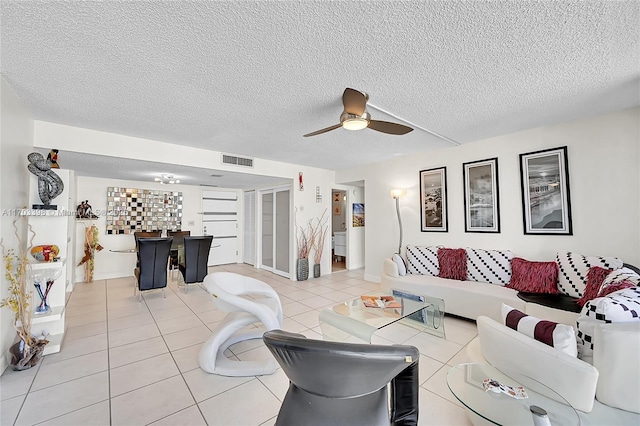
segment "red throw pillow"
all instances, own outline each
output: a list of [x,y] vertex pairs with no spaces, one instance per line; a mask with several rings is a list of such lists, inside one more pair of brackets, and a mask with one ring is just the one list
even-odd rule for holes
[[617,283],[612,284],[607,286],[598,293],[597,297],[603,297],[616,291],[621,290],[627,288],[636,287],[636,284],[628,280],[624,280]]
[[612,272],[612,270],[603,268],[601,267],[595,266],[590,268],[587,274],[587,281],[583,295],[576,303],[583,307],[586,302],[593,299],[597,297],[603,282],[607,276]]
[[463,281],[467,279],[467,255],[465,249],[457,249],[441,248],[438,249],[439,277]]
[[510,283],[505,287],[514,289],[518,291],[533,293],[558,294],[557,282],[558,276],[558,266],[555,261],[545,262],[529,261],[522,258],[514,257],[511,262],[512,270],[512,275]]

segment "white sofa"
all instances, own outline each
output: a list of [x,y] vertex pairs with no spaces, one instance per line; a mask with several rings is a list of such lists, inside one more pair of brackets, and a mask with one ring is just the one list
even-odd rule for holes
[[637,357],[640,352],[640,322],[601,324],[596,327],[596,339],[598,343],[594,348],[594,366],[530,338],[485,316],[478,316],[477,321],[479,336],[468,345],[468,354],[473,361],[488,363],[503,371],[515,371],[544,384],[562,396],[577,410],[583,425],[640,425],[640,362]]
[[470,281],[460,281],[428,275],[407,274],[401,277],[398,272],[398,267],[394,261],[388,258],[384,262],[383,274],[381,280],[381,288],[383,292],[389,292],[393,289],[403,290],[412,294],[428,296],[443,299],[445,303],[445,312],[454,315],[475,320],[482,315],[501,321],[501,308],[503,303],[535,317],[574,326],[579,314],[572,312],[556,309],[534,303],[526,302],[517,296],[517,291],[500,285]]

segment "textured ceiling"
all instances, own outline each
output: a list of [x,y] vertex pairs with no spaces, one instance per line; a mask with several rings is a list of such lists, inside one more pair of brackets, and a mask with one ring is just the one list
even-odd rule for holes
[[[79,175],[93,177],[108,177],[114,179],[118,179],[147,182],[154,182],[156,178],[160,178],[164,175],[169,175],[179,180],[181,185],[202,185],[225,188],[252,189],[262,187],[273,187],[290,184],[291,179],[273,177],[228,171],[224,171],[145,161],[80,153],[60,150],[58,154],[58,163],[61,168],[72,169]],[[46,157],[49,153],[49,149],[36,149]]]
[[[405,136],[389,136],[367,129],[355,133],[341,129],[306,139],[301,135],[339,122],[341,95],[346,86],[367,92],[373,105],[461,143],[640,105],[640,1],[399,1],[365,2],[303,1],[159,2],[11,1],[3,0],[0,5],[2,19],[1,72],[36,119],[255,157],[337,170],[452,145],[419,129]],[[370,107],[373,119],[397,121]]]

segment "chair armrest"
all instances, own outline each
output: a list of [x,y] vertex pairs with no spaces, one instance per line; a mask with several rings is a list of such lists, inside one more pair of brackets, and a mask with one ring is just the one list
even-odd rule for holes
[[416,360],[396,376],[390,383],[391,395],[390,394],[391,425],[396,426],[414,426],[418,424],[419,404],[419,359]]
[[391,277],[395,278],[399,277],[398,268],[396,264],[393,260],[389,258],[385,258],[384,263],[384,274],[385,274]]
[[640,363],[637,356],[640,351],[640,322],[634,321],[632,322],[600,324],[595,327],[594,342],[593,365],[600,372],[596,390],[596,399],[602,403],[607,405],[640,414],[640,385],[637,380],[640,375]]
[[[484,316],[478,316],[477,323],[482,353],[490,364],[504,372],[513,371],[533,379],[545,385],[564,398],[576,409],[587,413],[591,411],[593,407],[599,371],[591,365],[583,361],[535,340]],[[552,394],[547,396],[556,399]]]

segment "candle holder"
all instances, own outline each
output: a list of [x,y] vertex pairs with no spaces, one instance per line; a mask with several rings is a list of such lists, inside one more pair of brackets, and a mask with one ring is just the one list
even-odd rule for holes
[[[62,269],[57,268],[55,269],[46,269],[34,271],[32,273],[32,277],[39,296],[41,300],[40,304],[35,308],[35,315],[42,315],[50,313],[51,309],[47,299],[50,291],[56,279],[59,278],[62,273]],[[43,283],[45,285],[44,292],[42,287]]]

